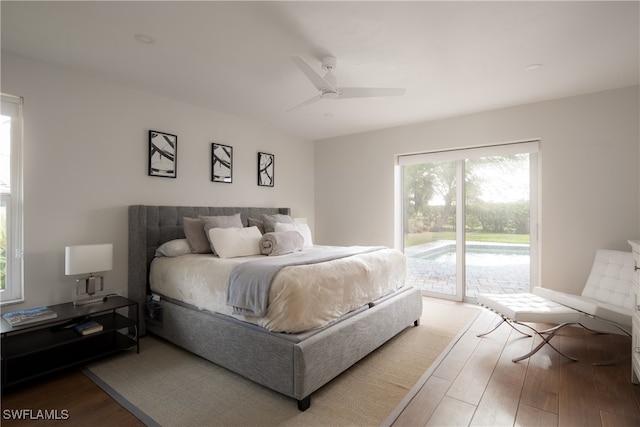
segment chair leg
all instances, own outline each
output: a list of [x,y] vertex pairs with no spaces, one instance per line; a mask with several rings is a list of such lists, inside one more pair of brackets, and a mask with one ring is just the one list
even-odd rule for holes
[[512,362],[517,362],[525,359],[531,356],[541,349],[544,345],[548,345],[559,354],[568,359],[574,361],[578,361],[578,359],[574,358],[563,353],[554,346],[550,341],[559,331],[568,326],[575,325],[575,323],[566,323],[560,324],[552,328],[542,331],[537,331],[532,327],[523,323],[513,321],[516,323],[531,330],[538,336],[543,340],[533,349],[528,353],[518,358],[512,359]]
[[[592,362],[592,366],[610,366],[630,358],[632,354],[628,353],[624,355],[619,357],[615,357],[606,361]],[[609,322],[616,327],[626,335],[631,337],[631,334],[623,328],[613,322]],[[595,331],[580,324],[583,328],[595,334],[604,334],[608,335],[609,333],[605,332]]]
[[[630,353],[622,356],[613,358],[609,360],[596,362],[592,362],[592,366],[610,366],[630,358],[631,357]],[[586,330],[594,334],[599,335],[603,334],[607,335],[610,333],[606,332],[596,331],[589,328],[579,323],[580,326]],[[628,331],[621,327],[617,324],[613,322],[607,321],[607,322],[615,327],[628,336],[631,337],[631,335]]]
[[603,332],[594,330],[589,328],[585,326],[581,323],[578,323],[578,325],[582,327],[584,329],[594,334],[598,335],[603,334],[607,335],[610,333],[606,332]]
[[531,337],[531,335],[525,333],[516,328],[511,324],[510,319],[506,318],[506,317],[499,314],[500,318],[502,319],[497,321],[493,328],[488,331],[481,334],[478,334],[477,337],[483,337],[493,332],[494,331],[505,322],[515,330],[520,333],[526,337]]
[[597,362],[593,362],[592,365],[595,366],[608,366],[613,365],[622,361],[630,358],[632,354],[626,354],[626,355],[606,361]]
[[491,333],[497,329],[504,323],[508,321],[503,317],[501,317],[501,319],[496,322],[496,323],[489,331],[479,334],[475,335],[478,337],[483,337]]
[[[568,326],[577,325],[594,334],[608,334],[606,333],[593,330],[580,323],[565,323],[540,331],[538,331],[529,325],[511,320],[502,315],[498,314],[500,318],[492,328],[488,331],[477,335],[477,337],[483,337],[493,332],[505,322],[515,330],[527,337],[533,336],[523,332],[514,326],[514,323],[531,330],[542,340],[536,347],[526,354],[512,360],[514,363],[530,357],[541,349],[544,345],[548,345],[559,354],[568,359],[574,361],[579,360],[565,354],[555,347],[550,341],[559,331]],[[593,366],[609,366],[630,358],[630,355],[627,355],[605,361],[592,363]],[[618,328],[628,335],[630,334],[622,328]]]
[[530,357],[538,351],[545,345],[549,345],[554,350],[561,355],[566,358],[573,361],[579,360],[563,353],[554,346],[550,341],[560,330],[567,326],[573,325],[576,323],[564,323],[542,331],[538,331],[532,327],[526,324],[514,321],[499,313],[497,313],[501,319],[497,322],[495,326],[488,331],[477,335],[477,337],[483,337],[491,333],[504,323],[506,323],[521,334],[527,337],[532,337],[532,335],[527,334],[514,326],[514,324],[530,329],[536,335],[542,339],[541,343],[529,352],[523,356],[513,359],[512,362],[517,362]]

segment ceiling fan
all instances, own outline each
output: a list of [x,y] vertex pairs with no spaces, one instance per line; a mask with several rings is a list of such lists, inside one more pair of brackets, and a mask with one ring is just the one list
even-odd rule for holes
[[317,72],[300,56],[291,56],[292,60],[321,93],[289,109],[288,111],[310,104],[321,99],[334,99],[357,98],[397,96],[402,96],[405,92],[405,88],[378,88],[356,87],[338,87],[336,75],[333,73],[337,66],[337,59],[331,56],[325,57],[322,61],[321,67],[326,73],[324,77]]

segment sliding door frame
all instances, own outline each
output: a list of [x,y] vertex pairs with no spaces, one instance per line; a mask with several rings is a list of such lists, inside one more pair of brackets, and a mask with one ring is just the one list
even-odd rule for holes
[[465,189],[465,161],[469,159],[492,156],[504,156],[529,153],[529,179],[530,271],[530,289],[538,285],[540,266],[539,247],[539,162],[540,140],[530,140],[470,148],[446,150],[403,155],[397,155],[395,161],[395,223],[394,244],[397,249],[404,251],[404,191],[402,165],[446,161],[456,161],[456,200],[464,200],[464,203],[456,203],[456,229],[460,231],[456,233],[456,295],[449,295],[432,293],[423,290],[423,294],[440,298],[461,301],[475,302],[475,298],[466,296],[465,253],[465,210],[466,206]]

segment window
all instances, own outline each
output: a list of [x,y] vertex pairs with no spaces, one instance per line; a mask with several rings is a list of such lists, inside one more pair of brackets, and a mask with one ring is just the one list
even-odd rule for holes
[[398,224],[398,236],[408,261],[408,281],[427,295],[458,300],[473,298],[479,293],[505,293],[528,292],[537,280],[537,165],[538,141],[477,148],[402,156],[398,158],[399,171],[398,178],[402,184],[398,188],[402,225]]
[[22,301],[23,297],[22,214],[22,99],[11,95],[2,94],[0,102],[0,303],[4,304]]

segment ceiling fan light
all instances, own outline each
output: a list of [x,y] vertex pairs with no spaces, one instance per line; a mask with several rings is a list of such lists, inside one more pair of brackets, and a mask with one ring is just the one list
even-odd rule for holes
[[321,97],[324,99],[335,99],[339,97],[339,94],[336,92],[323,92]]
[[153,44],[155,41],[152,37],[144,34],[136,34],[135,36],[134,34],[134,39],[139,42],[145,44]]
[[532,63],[534,64],[527,65],[524,69],[525,72],[528,72],[540,69],[541,67],[542,69],[542,64],[538,63]]

